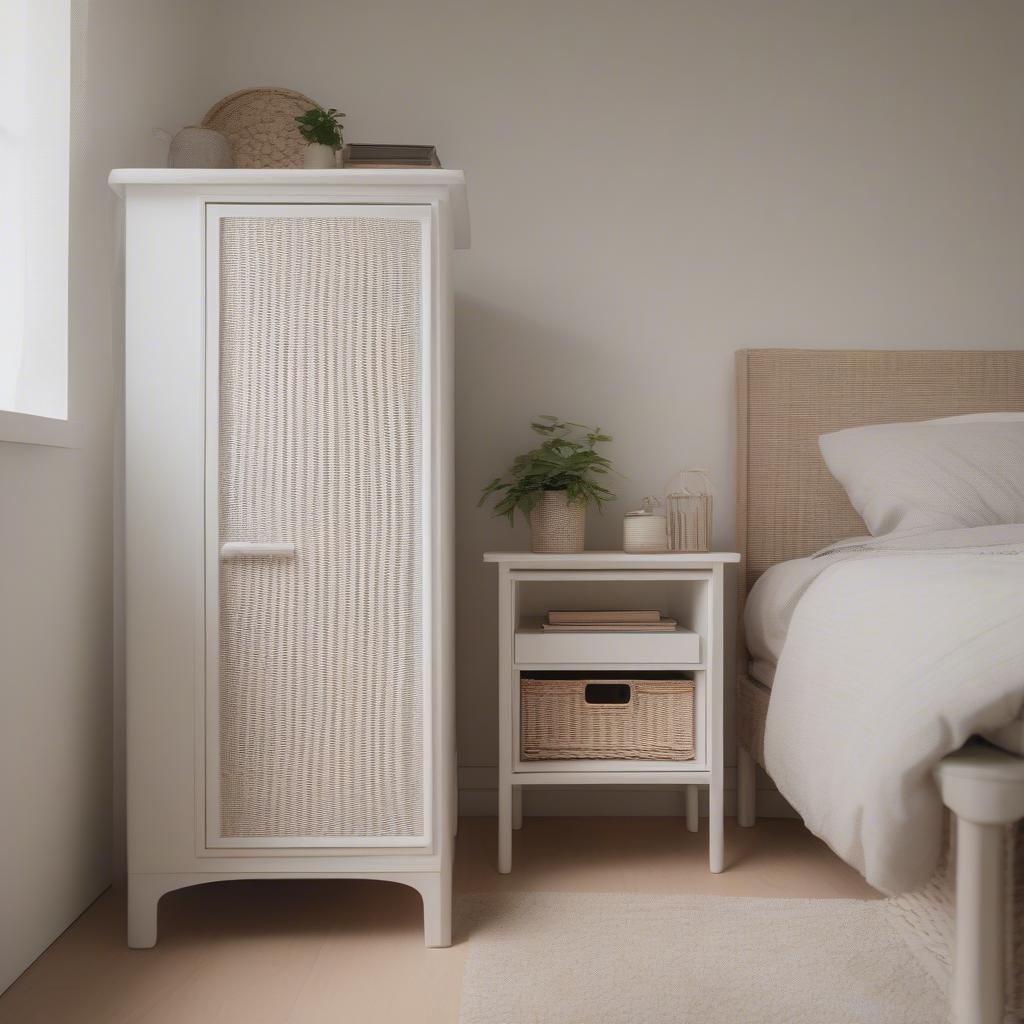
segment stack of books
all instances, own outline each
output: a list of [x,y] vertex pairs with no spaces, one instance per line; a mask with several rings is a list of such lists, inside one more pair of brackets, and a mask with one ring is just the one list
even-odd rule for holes
[[677,620],[663,616],[658,610],[561,610],[548,612],[546,621],[542,623],[542,630],[550,632],[673,632],[677,626]]
[[343,167],[351,168],[440,168],[441,164],[434,146],[430,145],[349,144],[343,147]]

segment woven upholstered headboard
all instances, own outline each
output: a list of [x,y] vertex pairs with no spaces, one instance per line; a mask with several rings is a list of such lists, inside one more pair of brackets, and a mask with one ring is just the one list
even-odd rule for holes
[[1024,411],[1024,351],[830,350],[754,349],[737,352],[737,544],[742,556],[743,595],[766,569],[781,561],[806,555],[838,539],[866,534],[866,528],[825,466],[816,443],[820,434],[854,426],[925,419],[987,411]]

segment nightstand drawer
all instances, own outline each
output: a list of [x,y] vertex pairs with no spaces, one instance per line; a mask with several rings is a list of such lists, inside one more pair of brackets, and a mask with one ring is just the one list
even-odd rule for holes
[[515,635],[515,661],[519,664],[619,664],[627,665],[664,664],[698,665],[701,660],[701,646],[699,633],[684,629],[678,629],[670,633],[586,632],[577,633],[567,632],[551,633],[538,629],[519,629]]

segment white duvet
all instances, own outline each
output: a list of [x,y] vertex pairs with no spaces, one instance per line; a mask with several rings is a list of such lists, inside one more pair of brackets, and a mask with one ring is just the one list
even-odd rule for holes
[[1024,737],[1024,525],[967,529],[846,542],[813,557],[777,565],[757,584],[748,607],[748,643],[755,660],[773,661],[778,653],[765,734],[765,764],[777,785],[812,830],[879,889],[891,893],[909,891],[929,881],[940,857],[942,806],[931,773],[938,760],[979,732],[1013,749]]

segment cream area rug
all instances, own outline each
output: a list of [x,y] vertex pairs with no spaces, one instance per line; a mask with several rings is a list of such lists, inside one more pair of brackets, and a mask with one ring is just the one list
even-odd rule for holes
[[468,943],[460,1013],[460,1024],[789,1024],[944,1024],[948,1019],[948,1002],[939,978],[885,901],[783,899],[605,894],[514,893],[462,897],[458,924]]

